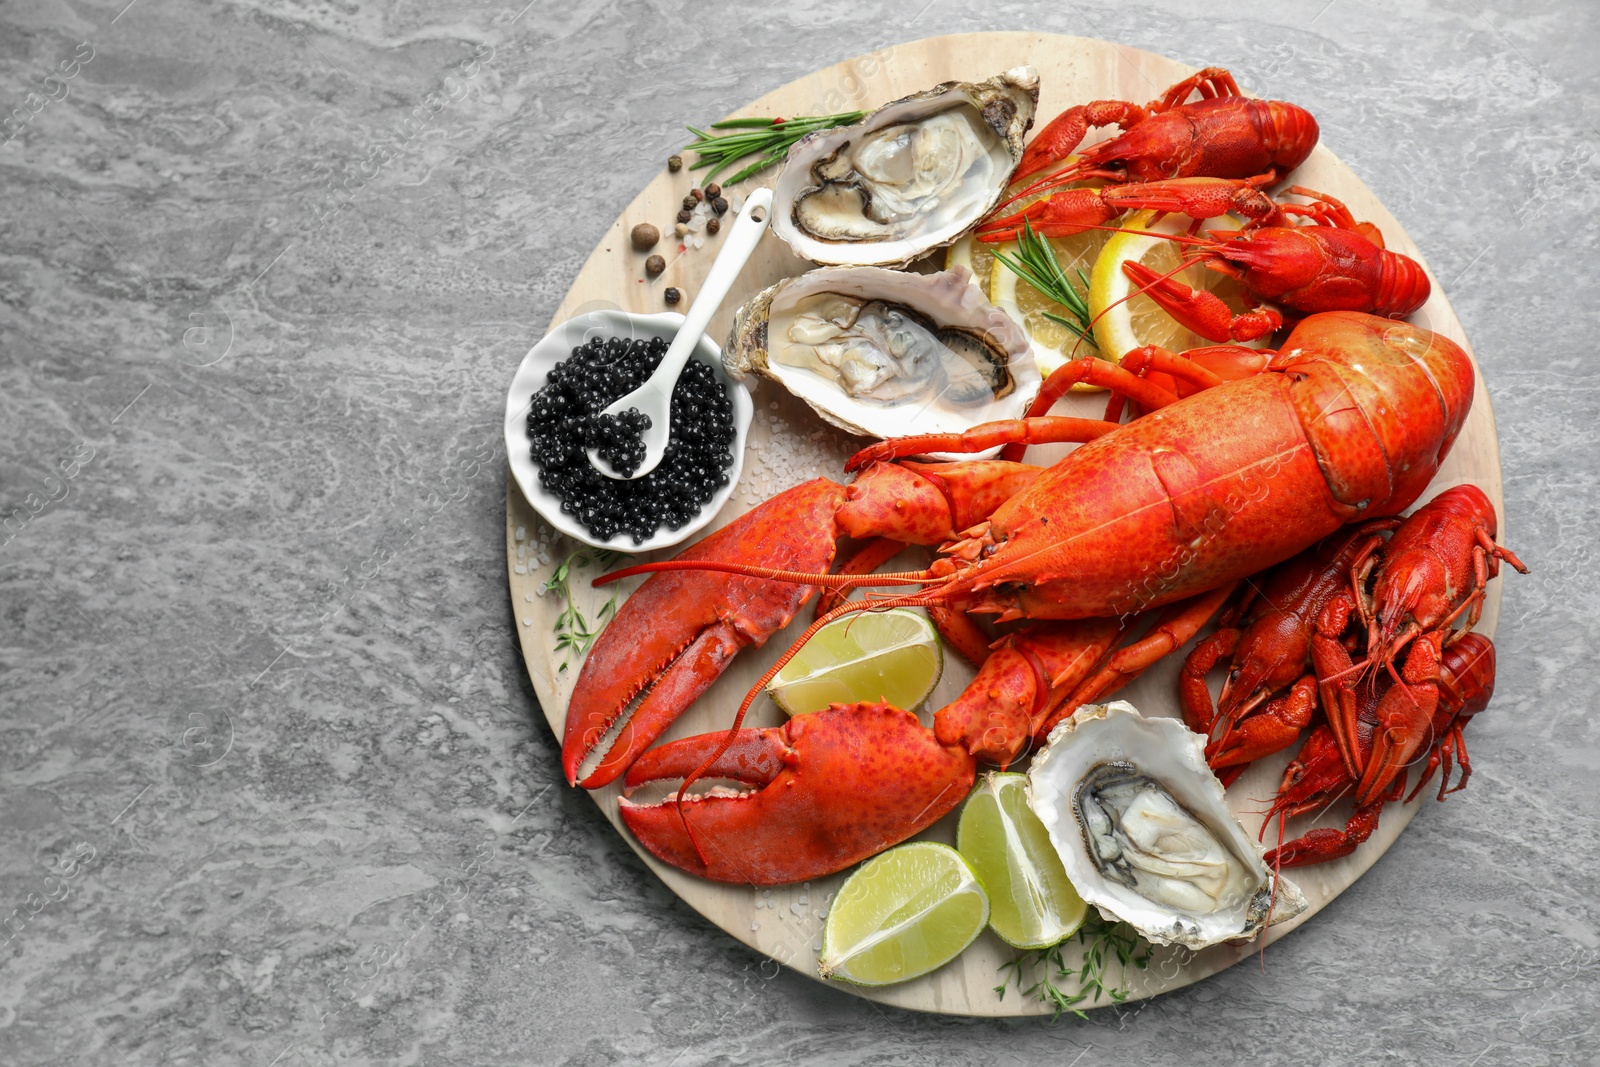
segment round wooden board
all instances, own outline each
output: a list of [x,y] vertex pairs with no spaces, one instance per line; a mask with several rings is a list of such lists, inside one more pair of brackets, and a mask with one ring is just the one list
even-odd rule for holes
[[[977,81],[1019,64],[1032,64],[1042,81],[1037,127],[1074,103],[1103,98],[1149,101],[1193,69],[1163,57],[1097,40],[1026,32],[999,32],[941,37],[885,48],[799,79],[748,105],[737,116],[817,114],[874,107],[949,79]],[[615,785],[591,794],[620,835],[673,891],[710,920],[754,949],[813,977],[824,909],[845,875],[773,890],[721,885],[690,877],[649,857],[619,824]],[[615,221],[581,270],[552,323],[600,306],[646,313],[663,309],[661,290],[675,284],[691,297],[712,263],[718,240],[676,257],[669,241],[660,246],[671,264],[660,280],[644,281],[643,258],[629,247],[628,230],[638,222],[652,222],[666,232],[693,179],[688,169],[674,175],[663,169]],[[575,546],[552,535],[508,480],[507,543],[510,588],[521,645],[535,691],[558,740],[579,662],[564,669],[552,635],[561,604],[539,592],[552,570]],[[841,461],[862,442],[826,428],[806,408],[768,384],[756,392],[757,415],[740,487],[711,528],[718,528],[783,488],[818,475],[843,480]],[[996,968],[1016,954],[987,931],[958,959],[935,973],[895,986],[867,989],[829,983],[844,992],[915,1010],[985,1016],[1040,1014],[1049,1009],[1012,991],[1002,1000],[995,995]],[[1447,486],[1471,481],[1487,491],[1505,525],[1497,435],[1480,373],[1476,401],[1463,431],[1425,499]],[[1269,943],[1306,921],[1361,875],[1395,840],[1424,801],[1386,809],[1378,832],[1349,858],[1293,873],[1312,905],[1304,915],[1269,931]],[[726,728],[743,693],[810,618],[809,608],[764,651],[748,651],[674,726],[667,739]],[[1326,147],[1318,147],[1293,180],[1342,198],[1358,217],[1378,223],[1391,248],[1421,260],[1415,244],[1381,203]],[[1120,982],[1134,1000],[1179,988],[1254,954],[1253,946],[1217,946],[1198,954],[1163,949],[1145,970],[1133,970]],[[710,328],[713,339],[726,337],[734,308],[761,288],[811,267],[768,236]],[[1251,833],[1287,759],[1285,755],[1254,767],[1229,791],[1230,803]],[[1175,654],[1120,694],[1148,713],[1178,714],[1173,685],[1182,656]],[[1433,296],[1412,320],[1471,348],[1435,277]],[[973,675],[956,656],[946,656],[946,674],[926,706],[935,709],[952,699]],[[593,568],[572,575],[572,601],[592,621],[610,593],[588,587]],[[1491,583],[1480,631],[1493,635],[1499,609],[1500,583]],[[781,715],[765,700],[753,708],[748,725],[774,725]],[[1315,823],[1291,824],[1292,832],[1341,822],[1348,810],[1338,805]],[[952,842],[954,813],[921,837]],[[775,178],[771,170],[744,185],[745,192]],[[1081,401],[1083,414],[1096,414],[1100,403]],[[909,553],[900,563],[920,566]]]

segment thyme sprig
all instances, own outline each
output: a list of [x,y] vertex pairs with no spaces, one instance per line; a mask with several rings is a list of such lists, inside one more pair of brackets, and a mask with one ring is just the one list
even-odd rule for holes
[[564,559],[541,587],[541,595],[555,594],[565,601],[566,606],[558,616],[554,625],[556,653],[566,653],[558,667],[559,672],[567,670],[572,656],[582,657],[598,636],[608,618],[616,612],[618,596],[615,592],[596,615],[592,625],[577,607],[572,598],[569,584],[571,571],[596,564],[602,569],[608,569],[622,557],[621,553],[611,550],[585,547],[575,550]]
[[1025,282],[1053,301],[1067,308],[1072,313],[1073,319],[1048,311],[1043,312],[1045,317],[1066,327],[1083,341],[1097,347],[1091,332],[1092,318],[1085,296],[1091,282],[1081,267],[1076,272],[1083,291],[1075,287],[1057,258],[1055,251],[1047,239],[1033,230],[1030,220],[1025,220],[1022,234],[1018,237],[1016,254],[1012,256],[996,249],[995,258]]
[[708,185],[728,166],[750,155],[759,155],[757,159],[726,180],[725,185],[733,185],[783,160],[790,146],[805,136],[816,131],[856,123],[867,115],[863,110],[832,115],[785,118],[751,118],[723,120],[712,124],[710,130],[731,130],[736,132],[716,134],[691,126],[686,128],[698,139],[685,148],[699,153],[691,169],[713,167],[703,180]]
[[[1114,958],[1125,974],[1128,967],[1146,968],[1153,948],[1125,923],[1107,921],[1093,912],[1073,937],[1049,948],[1025,951],[998,969],[1003,973],[1011,972],[994,990],[1002,1001],[1013,980],[1022,997],[1035,997],[1053,1008],[1052,1022],[1068,1011],[1081,1018],[1087,1018],[1080,1005],[1102,998],[1113,1004],[1123,1003],[1129,995],[1126,990],[1107,985],[1109,965]],[[1063,951],[1075,940],[1085,946],[1082,968],[1068,968]],[[1026,978],[1042,967],[1044,971],[1037,981],[1025,986]]]

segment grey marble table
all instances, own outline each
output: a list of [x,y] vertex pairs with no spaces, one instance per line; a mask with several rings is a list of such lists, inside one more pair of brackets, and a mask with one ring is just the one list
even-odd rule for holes
[[[1240,1],[1212,13],[1183,3],[612,3],[281,0],[10,0],[0,13],[0,444],[0,732],[0,1061],[10,1064],[637,1063],[1599,1063],[1596,728],[1600,398],[1596,375],[1597,13],[1592,3]],[[884,1010],[763,962],[679,903],[636,860],[587,799],[560,785],[551,739],[513,646],[503,553],[502,389],[600,233],[677,143],[682,122],[716,117],[797,75],[875,46],[940,33],[1017,27],[1096,36],[1235,71],[1248,88],[1308,105],[1332,146],[1400,216],[1444,281],[1482,360],[1502,430],[1510,541],[1535,572],[1506,582],[1497,697],[1472,730],[1472,788],[1425,811],[1369,875],[1265,958],[1135,1009],[1073,1021],[983,1022]]]

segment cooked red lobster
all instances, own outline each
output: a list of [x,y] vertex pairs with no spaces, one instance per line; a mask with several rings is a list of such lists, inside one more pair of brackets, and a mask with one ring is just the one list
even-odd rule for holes
[[[641,565],[607,577],[658,571],[629,599],[589,654],[567,713],[563,761],[571,782],[634,698],[644,699],[584,786],[602,785],[626,771],[628,789],[656,780],[686,779],[678,798],[651,805],[623,803],[623,821],[652,854],[691,873],[722,881],[774,884],[830,874],[905,839],[940,818],[966,796],[980,758],[1005,765],[1082,700],[1103,696],[1194,635],[1243,579],[1302,551],[1345,525],[1398,514],[1414,502],[1437,471],[1468,414],[1476,386],[1472,363],[1454,342],[1414,326],[1354,312],[1307,317],[1261,373],[1212,385],[1181,399],[1148,381],[1161,405],[1130,424],[1046,417],[986,425],[960,435],[897,439],[863,450],[848,466],[867,469],[850,487],[819,480],[791,489],[669,562]],[[838,705],[775,728],[702,735],[639,754],[713,680],[739,648],[763,642],[792,618],[816,586],[841,590],[872,584],[902,586],[905,592],[841,605],[816,623],[853,611],[904,604],[1034,623],[1000,642],[978,679],[925,730],[912,713],[880,704]],[[865,576],[826,574],[838,534],[944,546],[925,571]],[[930,465],[890,462],[904,455],[1046,441],[1087,442],[1041,474],[999,461]],[[688,781],[703,774],[740,781],[750,792],[686,795]],[[1152,629],[1121,650],[1129,616],[1155,613]],[[737,723],[785,655],[745,699]]]

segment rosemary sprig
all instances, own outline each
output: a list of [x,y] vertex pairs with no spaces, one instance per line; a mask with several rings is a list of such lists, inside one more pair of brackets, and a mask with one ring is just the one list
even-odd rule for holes
[[698,139],[685,147],[699,153],[692,169],[713,167],[703,180],[708,185],[729,165],[747,156],[758,155],[758,159],[737,172],[722,184],[733,185],[783,160],[790,146],[803,137],[815,131],[855,123],[865,117],[866,112],[855,111],[827,116],[806,116],[791,118],[750,118],[725,120],[711,124],[711,130],[731,130],[739,132],[716,134],[690,126],[686,128]]
[[[1102,998],[1115,1005],[1124,1002],[1129,995],[1126,990],[1106,985],[1109,964],[1114,957],[1124,973],[1129,966],[1145,969],[1151,957],[1152,948],[1127,924],[1109,922],[1092,913],[1073,937],[1049,948],[1026,951],[999,968],[1002,973],[1011,972],[994,990],[1002,1001],[1010,984],[1014,981],[1021,995],[1036,997],[1053,1008],[1052,1022],[1068,1012],[1086,1019],[1080,1004]],[[1086,945],[1082,968],[1068,968],[1063,951],[1074,939]],[[1033,974],[1041,966],[1043,974],[1030,985],[1024,986],[1025,974]]]
[[1097,346],[1090,331],[1092,319],[1085,296],[1089,288],[1089,278],[1080,268],[1076,271],[1083,291],[1076,288],[1066,274],[1048,240],[1033,230],[1030,220],[1025,219],[1023,232],[1018,238],[1015,256],[996,250],[995,259],[1051,300],[1066,307],[1073,315],[1073,320],[1046,310],[1045,317],[1066,327],[1090,346]]
[[567,670],[572,656],[582,657],[598,636],[606,621],[616,610],[618,596],[615,592],[597,614],[592,626],[572,600],[569,583],[571,570],[596,564],[605,570],[621,559],[621,553],[610,550],[585,547],[575,550],[564,559],[541,587],[541,595],[555,594],[565,600],[566,606],[556,619],[554,630],[556,638],[555,651],[567,653],[558,667],[559,672]]

